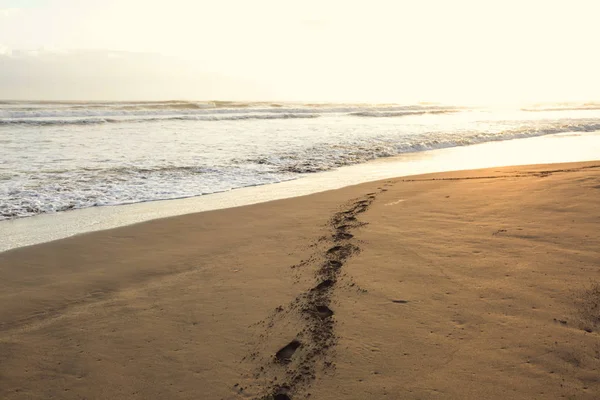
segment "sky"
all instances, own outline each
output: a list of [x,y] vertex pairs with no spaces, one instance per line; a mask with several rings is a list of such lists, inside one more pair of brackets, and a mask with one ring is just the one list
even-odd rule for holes
[[600,100],[600,56],[598,52],[600,1],[476,0],[372,0],[366,1],[308,0],[168,0],[0,0],[0,99],[93,100],[159,100],[163,99],[400,102],[432,101],[473,104]]

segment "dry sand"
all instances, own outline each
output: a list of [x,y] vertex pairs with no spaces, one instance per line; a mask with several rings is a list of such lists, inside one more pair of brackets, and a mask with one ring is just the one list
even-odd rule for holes
[[429,175],[369,183],[314,195],[249,206],[163,219],[0,253],[0,399],[258,399],[270,394],[279,399],[515,399],[600,399],[600,288],[594,285],[600,278],[600,162],[503,168]]

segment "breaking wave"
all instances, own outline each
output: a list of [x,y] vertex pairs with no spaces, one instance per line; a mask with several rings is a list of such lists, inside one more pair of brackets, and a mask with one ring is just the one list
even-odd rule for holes
[[215,115],[200,116],[194,115],[171,116],[157,117],[135,118],[124,118],[120,119],[112,118],[82,118],[60,119],[43,119],[39,118],[21,119],[10,119],[0,120],[0,125],[31,125],[35,126],[58,125],[87,125],[111,123],[127,123],[165,121],[222,121],[255,120],[286,119],[311,118],[319,118],[320,114],[300,114],[283,113],[279,114],[248,114],[223,116]]
[[285,152],[243,161],[264,165],[270,165],[280,172],[288,172],[305,174],[325,171],[344,166],[362,163],[374,159],[395,156],[400,154],[471,145],[488,142],[534,137],[567,132],[592,132],[600,130],[600,121],[582,124],[574,123],[566,123],[555,126],[531,127],[495,132],[468,131],[458,135],[450,135],[444,132],[429,132],[418,135],[403,135],[395,138],[373,141],[367,141],[360,143],[336,144],[329,147],[322,146],[313,146],[301,154]]

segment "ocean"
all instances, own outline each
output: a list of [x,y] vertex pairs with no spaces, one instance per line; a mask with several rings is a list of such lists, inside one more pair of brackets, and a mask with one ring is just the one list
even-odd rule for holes
[[493,108],[432,104],[333,104],[210,102],[171,101],[163,102],[15,102],[0,102],[0,220],[10,220],[48,213],[101,206],[117,205],[200,196],[239,188],[299,179],[320,172],[391,156],[498,141],[572,132],[592,132],[600,130],[600,104],[551,104],[520,108]]

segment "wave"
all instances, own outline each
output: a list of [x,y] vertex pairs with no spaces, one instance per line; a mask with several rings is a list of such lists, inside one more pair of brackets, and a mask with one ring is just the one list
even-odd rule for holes
[[596,106],[591,106],[569,107],[559,107],[537,108],[522,108],[521,111],[530,112],[537,112],[560,111],[584,111],[589,110],[591,111],[596,110],[600,110],[600,105]]
[[175,115],[241,114],[245,113],[258,114],[267,114],[276,113],[339,114],[361,112],[369,113],[386,112],[395,113],[423,112],[454,111],[465,110],[465,108],[448,106],[426,105],[377,105],[355,104],[320,104],[268,103],[255,102],[249,103],[216,101],[204,102],[171,101],[167,102],[140,102],[118,103],[13,103],[0,105],[0,118],[73,118],[96,117],[100,118],[115,117],[129,117]]
[[59,125],[88,125],[101,124],[110,122],[109,120],[100,118],[85,118],[81,119],[56,119],[52,120],[48,119],[47,120],[41,119],[8,119],[0,120],[0,126],[5,125],[22,125],[43,126],[52,125],[50,126]]
[[5,125],[19,125],[42,126],[71,125],[89,125],[119,123],[134,123],[164,121],[227,121],[260,120],[287,119],[296,119],[317,118],[322,115],[316,114],[302,114],[282,113],[280,114],[253,114],[232,115],[222,116],[216,115],[198,116],[194,115],[136,118],[81,118],[59,119],[6,119],[0,120],[0,126]]
[[530,112],[536,112],[559,111],[575,111],[596,110],[600,110],[600,103],[596,102],[563,102],[561,103],[542,103],[534,104],[528,107],[522,108],[521,107],[521,111]]
[[46,118],[94,118],[129,117],[127,118],[144,117],[195,116],[207,116],[229,114],[305,114],[316,113],[314,109],[300,108],[265,108],[239,109],[225,108],[221,109],[205,108],[192,106],[180,107],[153,107],[134,105],[130,105],[123,107],[106,109],[101,107],[71,107],[63,109],[26,108],[12,109],[0,109],[0,118],[9,119]]
[[371,111],[363,111],[350,113],[347,115],[362,117],[395,117],[414,116],[430,114],[445,114],[458,112],[458,110],[452,109],[442,110],[418,111],[405,111],[393,112]]
[[555,126],[535,127],[527,127],[499,132],[492,132],[486,133],[478,131],[465,132],[456,135],[438,132],[427,132],[422,134],[401,136],[395,139],[379,140],[375,142],[355,143],[344,145],[336,144],[334,149],[322,145],[310,148],[301,154],[285,153],[240,161],[270,166],[282,173],[298,173],[302,174],[320,172],[348,165],[358,164],[374,159],[395,156],[400,154],[464,146],[482,143],[534,137],[569,132],[592,132],[600,130],[600,121],[585,123],[563,123]]
[[299,118],[317,118],[322,116],[381,117],[396,117],[454,113],[464,110],[457,107],[449,107],[417,105],[406,106],[390,105],[381,106],[323,105],[323,107],[309,107],[305,105],[285,106],[278,104],[249,103],[237,104],[233,109],[231,102],[210,103],[181,102],[142,103],[117,104],[93,103],[80,104],[70,103],[64,108],[53,103],[52,108],[46,108],[37,103],[35,107],[30,104],[14,107],[0,107],[0,125],[27,125],[42,126],[65,125],[89,125],[111,123],[127,123],[177,120],[184,121],[217,121],[290,119]]

